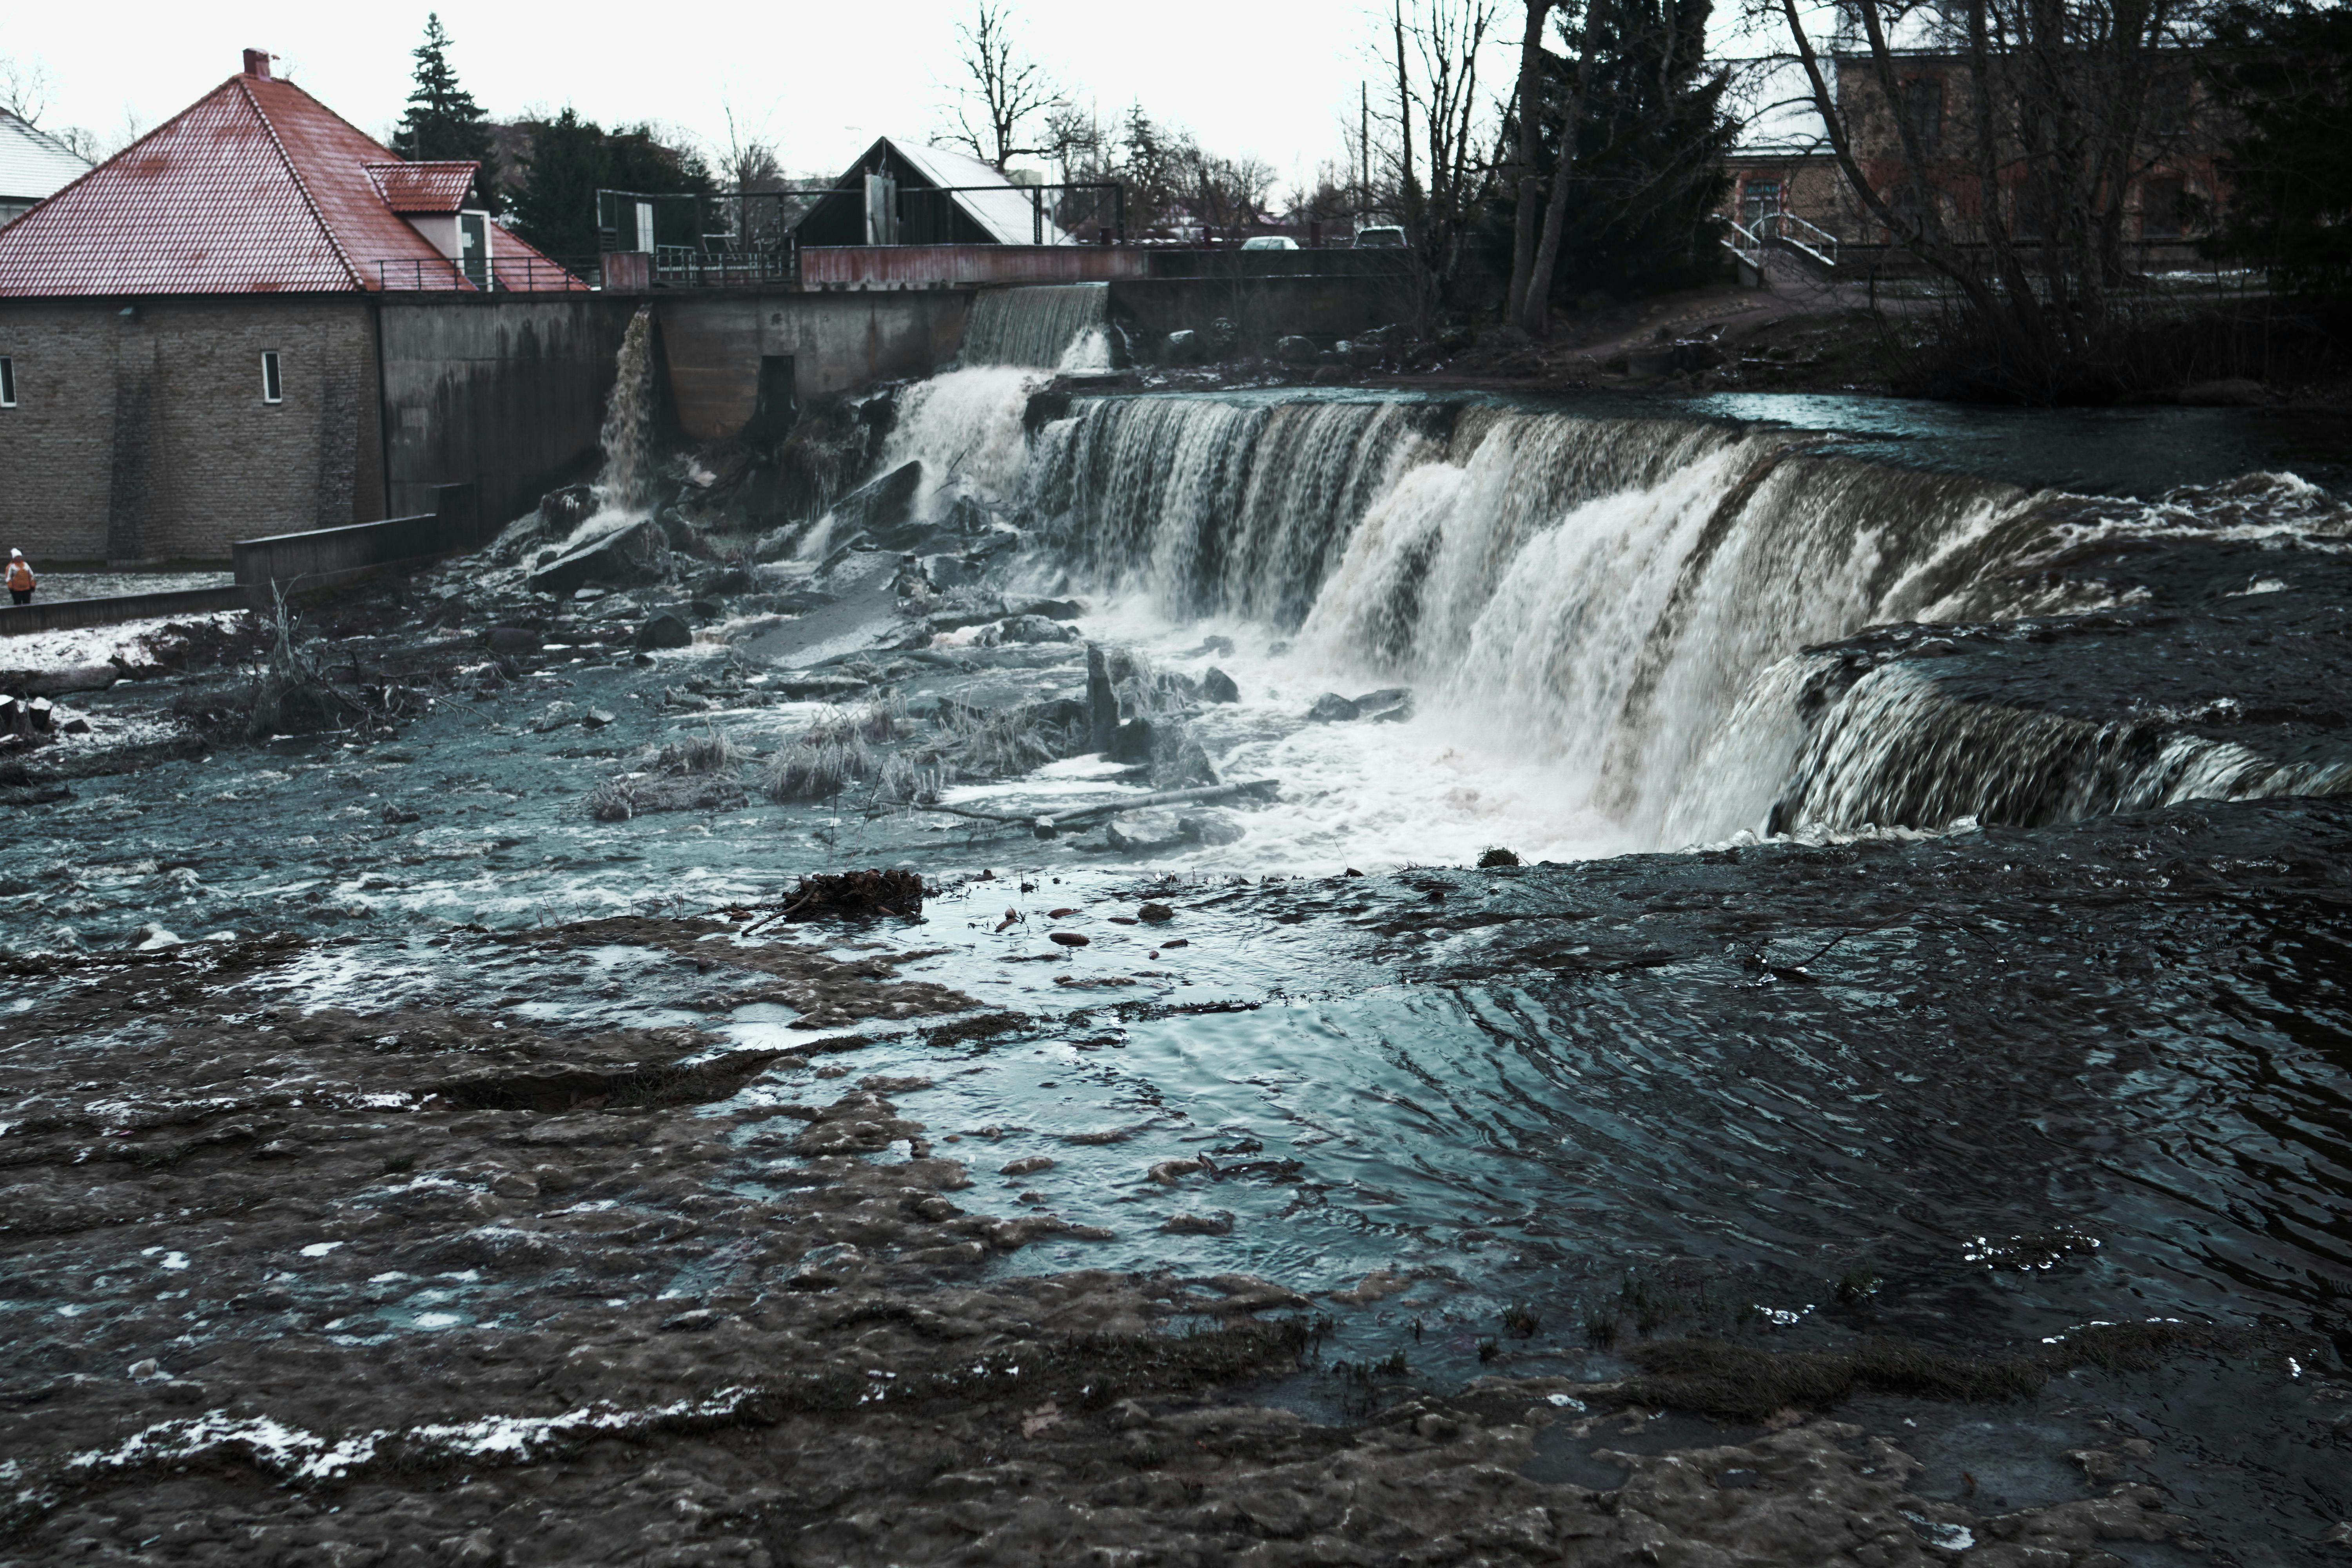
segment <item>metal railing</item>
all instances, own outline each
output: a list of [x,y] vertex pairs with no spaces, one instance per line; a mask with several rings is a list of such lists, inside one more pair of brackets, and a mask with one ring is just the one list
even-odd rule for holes
[[1752,227],[1725,215],[1718,215],[1726,229],[1719,242],[1743,261],[1761,272],[1765,250],[1775,244],[1802,253],[1826,268],[1836,268],[1841,243],[1837,237],[1792,213],[1769,212],[1759,215]]
[[583,291],[593,285],[572,269],[554,260],[535,257],[496,258],[492,262],[487,289],[479,268],[470,268],[448,258],[379,258],[368,264],[374,271],[378,289],[383,291],[560,293]]

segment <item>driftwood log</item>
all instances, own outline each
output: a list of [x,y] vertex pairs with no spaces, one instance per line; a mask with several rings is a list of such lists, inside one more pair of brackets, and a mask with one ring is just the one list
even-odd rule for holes
[[920,805],[919,809],[1013,826],[1028,826],[1039,839],[1053,839],[1066,826],[1129,812],[1187,805],[1201,805],[1238,798],[1271,799],[1278,786],[1278,780],[1263,779],[1148,794],[1040,816],[1023,816],[936,805]]

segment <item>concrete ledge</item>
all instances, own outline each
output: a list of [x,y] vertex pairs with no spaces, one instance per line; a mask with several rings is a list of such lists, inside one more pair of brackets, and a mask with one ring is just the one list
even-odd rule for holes
[[434,512],[233,542],[236,581],[246,603],[259,610],[270,607],[273,584],[290,593],[310,593],[359,582],[390,570],[421,564],[476,548],[480,542],[470,485],[436,486],[440,510]]
[[250,601],[244,586],[231,584],[218,587],[68,600],[0,607],[0,637],[119,624],[131,621],[247,608]]

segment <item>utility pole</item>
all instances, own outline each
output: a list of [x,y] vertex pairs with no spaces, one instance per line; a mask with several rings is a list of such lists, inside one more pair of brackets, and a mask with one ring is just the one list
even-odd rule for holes
[[1369,202],[1369,176],[1370,160],[1369,139],[1369,83],[1360,82],[1360,163],[1357,206],[1357,222],[1359,228],[1362,226]]

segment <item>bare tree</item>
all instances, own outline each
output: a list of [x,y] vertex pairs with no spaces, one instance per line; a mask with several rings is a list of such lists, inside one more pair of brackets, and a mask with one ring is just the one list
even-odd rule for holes
[[[1043,67],[1018,49],[1006,9],[995,0],[979,0],[972,23],[956,27],[961,48],[960,59],[967,79],[957,84],[950,140],[1003,172],[1015,156],[1058,155],[1053,111],[1063,103],[1063,96]],[[1046,134],[1037,137],[1038,145],[1024,144],[1032,124],[1042,120]]]
[[[1391,39],[1381,63],[1395,82],[1393,109],[1382,120],[1396,134],[1386,156],[1402,221],[1423,283],[1425,309],[1445,296],[1459,271],[1469,230],[1493,187],[1496,168],[1485,151],[1492,143],[1491,107],[1478,96],[1477,63],[1498,14],[1498,0],[1392,0]],[[1416,132],[1423,156],[1415,157]]]
[[2033,396],[2096,351],[2116,289],[2127,279],[2122,233],[2137,179],[2158,153],[2150,95],[2167,68],[2159,54],[2196,27],[2191,0],[1962,0],[1934,11],[1899,0],[1835,0],[1836,33],[1817,40],[1796,0],[1752,0],[1783,27],[1844,181],[1867,219],[1950,283],[1982,335],[2008,391]]
[[1523,317],[1525,298],[1534,269],[1542,186],[1537,169],[1542,115],[1543,41],[1546,23],[1555,0],[1527,0],[1516,97],[1518,136],[1510,175],[1516,196],[1513,267],[1506,295],[1505,319],[1517,324]]
[[39,62],[23,60],[11,57],[0,57],[0,109],[30,124],[37,125],[55,98],[56,82],[47,67]]

